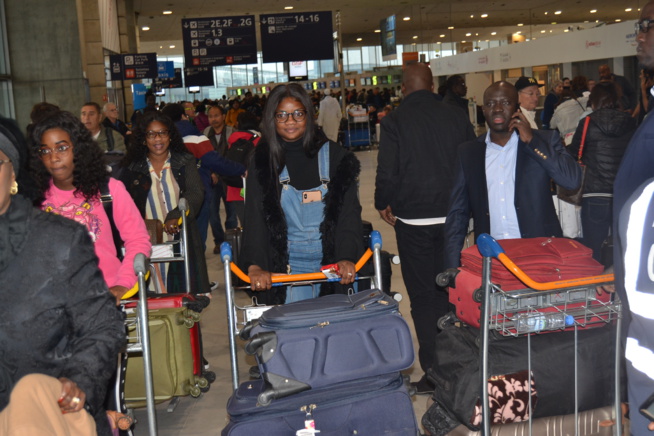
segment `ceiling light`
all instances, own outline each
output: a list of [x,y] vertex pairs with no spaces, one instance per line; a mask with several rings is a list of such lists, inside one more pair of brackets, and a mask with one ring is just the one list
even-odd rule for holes
[[553,14],[558,15],[559,15],[563,12],[559,10],[560,11],[555,11],[555,13]]
[[151,28],[147,26],[143,26],[141,30],[144,31],[149,31],[150,29]]
[[453,30],[454,28],[454,26],[450,26],[449,25],[448,30]]
[[546,30],[541,30],[540,33],[546,33]]
[[464,40],[460,42],[465,43],[467,42]]
[[166,10],[162,12],[164,15],[168,15],[172,14],[172,11],[170,10]]
[[557,22],[553,22],[550,24],[555,25],[557,24]]
[[466,33],[466,36],[471,36],[471,33]]
[[488,14],[483,14],[482,13],[481,18],[487,18],[488,16]]
[[285,6],[284,9],[287,10],[291,10],[295,8],[292,6]]
[[470,18],[474,18],[474,15],[470,15]]
[[521,34],[521,31],[517,31],[516,33],[517,35]]
[[410,21],[411,19],[411,17],[407,17],[409,16],[405,17],[404,16],[403,21]]
[[437,44],[441,44],[441,41],[438,41]]
[[355,40],[360,42],[361,40],[362,42],[362,38],[360,37]]
[[595,13],[598,11],[595,9],[591,10],[590,9],[590,13]]
[[564,31],[565,33],[569,32],[569,29],[564,29]]
[[175,47],[175,45],[170,45],[169,47],[170,49],[174,49]]
[[492,32],[491,35],[493,35],[493,36],[497,34],[497,32]]
[[374,33],[379,33],[382,31],[380,29],[376,29],[375,28]]
[[616,19],[615,22],[620,22],[623,20],[619,19]]
[[441,34],[438,36],[442,38],[446,36],[445,34]]
[[416,35],[411,38],[415,39],[418,39],[418,36]]
[[631,12],[632,10],[632,8],[627,8],[626,7],[625,12]]
[[517,26],[520,27],[524,26],[524,24],[522,23],[518,23]]
[[163,49],[163,46],[160,46],[160,49]]
[[548,15],[548,14],[547,10],[545,13],[544,11],[544,15]]

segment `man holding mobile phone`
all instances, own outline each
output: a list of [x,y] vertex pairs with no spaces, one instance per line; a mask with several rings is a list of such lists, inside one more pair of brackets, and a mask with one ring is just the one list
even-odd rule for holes
[[456,174],[446,221],[446,268],[457,268],[460,264],[460,254],[467,232],[470,215],[474,220],[474,236],[487,232],[497,239],[562,236],[562,231],[552,202],[550,184],[551,180],[569,189],[576,189],[581,181],[581,172],[573,157],[563,147],[558,132],[533,130],[523,112],[518,109],[518,91],[512,84],[503,81],[492,84],[484,93],[483,110],[490,131],[474,140],[459,145],[455,170]]

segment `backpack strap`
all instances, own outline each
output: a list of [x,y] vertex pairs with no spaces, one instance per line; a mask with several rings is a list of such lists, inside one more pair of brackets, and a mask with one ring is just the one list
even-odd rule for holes
[[122,251],[122,241],[119,230],[117,228],[114,220],[113,209],[113,198],[110,192],[109,185],[109,177],[100,184],[100,200],[109,220],[113,240],[116,247],[117,257],[122,261],[124,257]]
[[107,151],[113,151],[114,149],[114,141],[112,129],[111,127],[105,127],[105,134],[107,138]]

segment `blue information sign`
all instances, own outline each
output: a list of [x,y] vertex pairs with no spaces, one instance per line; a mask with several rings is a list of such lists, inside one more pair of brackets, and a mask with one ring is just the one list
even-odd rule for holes
[[139,53],[135,54],[129,54],[111,55],[110,60],[111,80],[131,80],[144,79],[148,78],[152,79],[157,77],[157,66],[156,53]]
[[198,18],[182,19],[182,28],[185,63],[186,67],[215,66],[257,63],[257,47],[256,40],[255,19],[252,15],[241,16]]
[[158,78],[163,79],[167,79],[174,78],[175,74],[174,61],[157,61],[158,73]]

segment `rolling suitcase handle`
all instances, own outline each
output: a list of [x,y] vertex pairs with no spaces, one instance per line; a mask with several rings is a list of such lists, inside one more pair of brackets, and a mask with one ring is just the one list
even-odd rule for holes
[[568,287],[581,286],[611,282],[614,282],[614,274],[609,274],[566,280],[556,281],[544,283],[534,281],[523,271],[505,254],[504,250],[496,240],[490,234],[482,233],[477,240],[477,246],[482,256],[492,258],[498,259],[506,269],[510,271],[528,287],[537,290],[542,291]]

